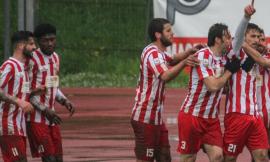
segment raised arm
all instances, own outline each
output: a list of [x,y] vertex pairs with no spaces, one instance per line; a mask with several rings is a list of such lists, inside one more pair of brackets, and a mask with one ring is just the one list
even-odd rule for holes
[[237,28],[236,31],[234,38],[232,42],[232,45],[233,51],[237,56],[239,55],[239,51],[241,47],[244,40],[244,36],[246,31],[247,26],[251,17],[255,12],[255,10],[253,6],[252,5],[248,5],[247,7],[246,5],[244,12],[245,12],[244,16],[240,22],[240,23]]

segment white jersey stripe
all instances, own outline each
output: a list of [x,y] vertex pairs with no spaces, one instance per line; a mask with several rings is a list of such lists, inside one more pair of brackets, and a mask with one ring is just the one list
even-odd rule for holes
[[[51,78],[58,79],[59,63],[59,58],[58,56],[55,52],[51,55],[46,55],[42,53],[40,49],[37,49],[37,50],[33,52],[33,58],[29,61],[29,65],[33,68],[29,71],[31,77],[30,78],[31,84],[33,89],[34,89],[42,85],[46,86],[48,90],[46,93],[39,96],[35,96],[39,101],[47,107],[53,110],[54,110],[54,106],[56,93],[58,86],[55,81],[53,83]],[[35,110],[36,111],[29,116],[28,117],[28,121],[39,123],[43,123],[48,125],[50,124],[47,118],[41,113],[39,111]]]
[[203,81],[206,77],[220,77],[224,70],[224,66],[227,60],[223,57],[218,57],[212,54],[211,48],[205,48],[197,52],[197,58],[201,61],[200,66],[194,67],[192,68],[190,73],[189,92],[180,109],[180,111],[190,114],[194,116],[205,118],[217,118],[219,106],[219,103],[221,96],[223,88],[219,91],[212,93],[208,91]]
[[[0,80],[1,85],[0,86],[4,93],[6,93],[12,96],[15,96],[23,100],[28,100],[28,92],[21,90],[23,89],[24,82],[28,81],[28,77],[25,72],[24,66],[25,65],[14,58],[11,57],[6,61],[3,64],[0,69],[1,73]],[[9,135],[26,136],[25,127],[24,117],[24,113],[21,108],[18,107],[12,104],[11,104],[4,102],[0,102],[0,120],[1,118],[0,127],[0,135]]]
[[[230,82],[230,87],[228,101],[226,105],[226,113],[236,112],[249,115],[256,115],[258,114],[256,98],[256,76],[258,72],[258,67],[256,63],[251,70],[249,73],[248,71],[248,73],[241,69],[239,71],[232,75],[232,79]],[[247,56],[243,49],[241,49],[240,52],[240,57],[241,63],[244,63],[247,57]]]
[[166,53],[158,50],[157,46],[150,44],[144,49],[141,55],[140,70],[140,75],[136,92],[135,102],[134,106],[132,110],[132,119],[138,121],[145,123],[149,123],[159,125],[162,123],[162,118],[161,113],[163,108],[164,88],[164,82],[159,77],[164,71],[168,70],[168,63],[172,58]]

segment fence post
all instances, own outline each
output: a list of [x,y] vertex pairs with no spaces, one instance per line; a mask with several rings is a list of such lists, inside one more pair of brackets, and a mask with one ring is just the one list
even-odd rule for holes
[[26,22],[25,17],[25,0],[18,0],[18,30],[25,30],[26,26],[25,28],[25,20]]
[[10,54],[10,0],[4,0],[4,37],[3,35],[4,41],[4,58],[5,60],[9,58]]
[[25,7],[26,11],[25,14],[26,20],[25,22],[26,30],[31,31],[35,30],[34,29],[34,5],[35,7],[34,3],[35,3],[34,1],[36,0],[26,0]]
[[153,5],[152,1],[154,0],[148,0],[147,3],[146,14],[145,29],[145,44],[147,43],[149,38],[148,37],[148,25],[150,21],[153,17],[153,12],[152,14],[153,10],[153,6],[152,3]]
[[18,0],[18,30],[24,30],[33,31],[34,29],[34,24],[35,17],[34,19],[35,7],[35,0]]

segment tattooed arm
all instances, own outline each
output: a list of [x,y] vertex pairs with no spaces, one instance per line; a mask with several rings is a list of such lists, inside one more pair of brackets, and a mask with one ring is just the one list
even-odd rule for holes
[[13,104],[18,105],[18,99],[16,97],[8,95],[9,94],[5,94],[0,88],[0,100],[6,102]]
[[31,112],[33,111],[33,107],[29,102],[25,101],[13,96],[11,96],[7,94],[5,94],[0,88],[0,100],[6,102],[16,105],[23,109],[24,112]]

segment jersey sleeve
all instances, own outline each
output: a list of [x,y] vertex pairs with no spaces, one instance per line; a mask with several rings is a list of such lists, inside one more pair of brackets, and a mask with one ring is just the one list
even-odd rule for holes
[[156,77],[158,77],[164,72],[168,70],[167,62],[166,60],[166,56],[164,59],[164,56],[157,51],[153,51],[149,56],[147,61],[147,65],[149,69],[150,69],[152,73],[154,73]]
[[36,82],[38,70],[38,66],[37,61],[33,58],[32,57],[29,61],[28,66],[29,66],[28,70],[29,68],[28,72],[29,76],[29,80],[31,84],[31,89],[35,89],[36,87]]
[[56,53],[54,53],[53,56],[54,59],[57,67],[57,73],[59,73],[60,69],[60,56]]
[[13,65],[8,63],[4,63],[0,68],[0,88],[2,89],[7,86],[8,82],[13,78],[15,74],[15,70]]
[[230,46],[227,50],[228,52],[226,56],[226,59],[231,60],[235,58],[240,57],[239,55],[241,54],[239,54],[241,49],[237,51],[233,50],[232,46]]
[[214,74],[214,72],[212,68],[211,69],[212,55],[211,57],[209,53],[206,53],[202,51],[203,52],[199,52],[197,56],[198,60],[200,61],[200,65],[195,67],[199,77],[199,80],[202,80],[210,76],[213,76]]

